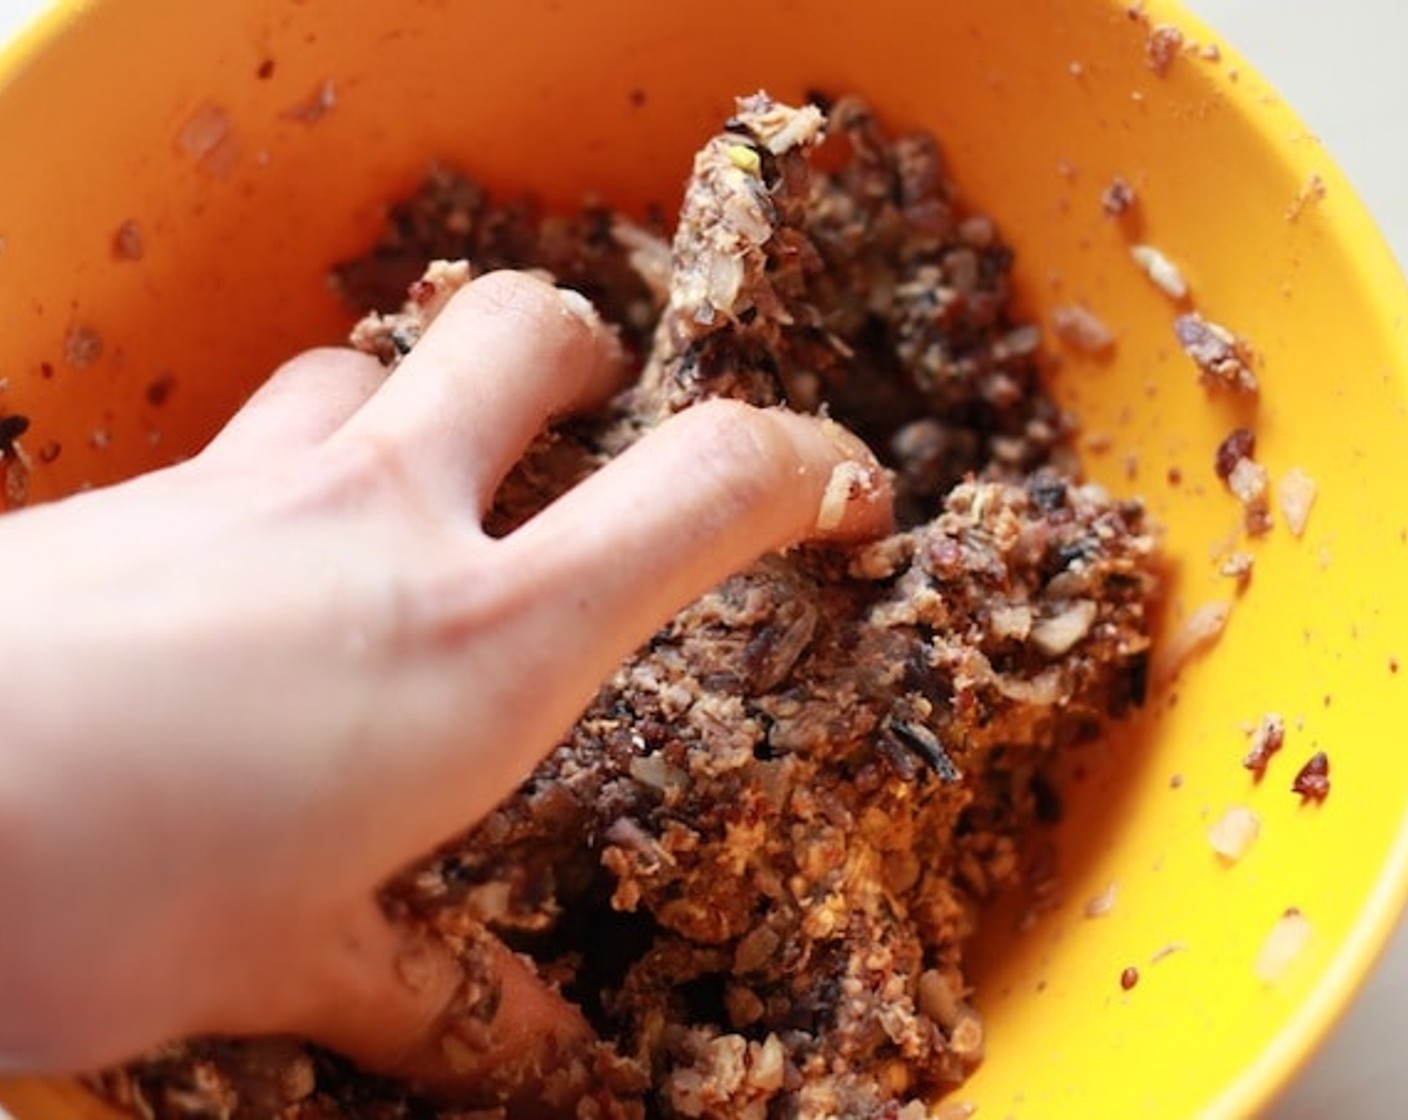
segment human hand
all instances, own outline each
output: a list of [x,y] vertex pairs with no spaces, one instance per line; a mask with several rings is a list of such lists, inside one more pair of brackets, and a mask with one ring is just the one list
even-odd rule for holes
[[[507,272],[478,279],[458,294],[391,377],[368,356],[332,349],[305,354],[281,368],[204,451],[183,464],[108,489],[0,518],[0,893],[7,911],[0,951],[0,1060],[13,1069],[69,1069],[120,1060],[166,1038],[197,1033],[291,1032],[311,1037],[373,1066],[441,1086],[474,1080],[475,1068],[447,1063],[439,1033],[462,974],[444,948],[388,921],[374,898],[379,883],[492,808],[554,744],[616,663],[682,605],[761,553],[808,536],[859,537],[889,525],[889,491],[870,454],[833,424],[716,401],[677,415],[510,535],[493,540],[480,527],[498,484],[548,418],[604,400],[619,377],[614,341],[595,320],[543,283]],[[488,943],[503,996],[483,1062],[569,1045],[588,1031],[581,1019],[505,948]],[[857,463],[869,485],[850,488],[838,521],[833,481],[856,477]]]

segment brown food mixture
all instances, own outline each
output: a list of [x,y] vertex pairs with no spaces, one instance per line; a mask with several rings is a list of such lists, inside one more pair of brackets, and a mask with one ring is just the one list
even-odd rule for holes
[[[755,95],[698,154],[671,250],[658,236],[595,208],[575,218],[540,218],[528,204],[495,205],[471,182],[442,170],[393,212],[386,234],[366,258],[337,269],[341,291],[360,308],[394,306],[433,257],[471,261],[470,269],[435,266],[401,313],[365,319],[355,340],[390,363],[409,350],[445,292],[473,272],[500,266],[539,268],[588,295],[638,356],[642,376],[604,412],[545,434],[501,492],[493,527],[505,532],[668,414],[714,395],[829,412],[868,439],[895,471],[901,528],[887,539],[856,548],[805,546],[763,559],[684,610],[609,679],[570,733],[513,797],[383,892],[388,910],[464,947],[484,928],[533,960],[588,1016],[602,1040],[558,1084],[562,1116],[772,1119],[925,1117],[932,1097],[961,1083],[983,1056],[983,1029],[963,960],[984,902],[1023,877],[1023,834],[1056,811],[1044,772],[1054,753],[1089,739],[1144,700],[1154,545],[1141,507],[1078,481],[1070,421],[1040,387],[1037,330],[1010,317],[1010,253],[990,221],[962,209],[929,135],[885,136],[861,101],[792,110]],[[312,1046],[286,1040],[204,1040],[174,1046],[99,1079],[101,1089],[143,1115],[159,1117],[496,1117],[506,1112],[442,1109]],[[825,126],[850,152],[831,173],[811,162]]]

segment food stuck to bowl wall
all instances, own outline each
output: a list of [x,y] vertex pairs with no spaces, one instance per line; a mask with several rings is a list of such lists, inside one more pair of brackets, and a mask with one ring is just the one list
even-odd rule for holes
[[[480,1087],[482,1108],[521,1096],[525,1082],[553,1115],[607,1117],[926,1116],[934,1098],[960,1084],[985,1054],[981,1002],[963,968],[983,903],[1024,878],[1024,836],[1055,809],[1045,772],[1051,759],[1144,702],[1156,548],[1142,507],[1079,481],[1071,421],[1043,391],[1037,331],[1009,311],[1010,254],[990,220],[959,207],[930,136],[885,137],[863,103],[848,97],[829,109],[829,127],[847,150],[816,158],[828,120],[819,107],[788,108],[758,94],[698,154],[671,252],[654,234],[593,208],[579,219],[539,219],[528,206],[495,206],[472,184],[441,171],[395,217],[372,254],[337,271],[350,300],[386,304],[389,289],[411,289],[403,311],[368,316],[353,339],[391,365],[408,352],[449,292],[486,267],[536,267],[589,296],[636,354],[640,377],[599,415],[564,423],[543,437],[500,491],[493,524],[509,530],[670,413],[716,396],[827,413],[866,437],[895,471],[899,531],[862,548],[804,547],[762,560],[683,611],[605,685],[571,733],[516,794],[465,834],[385,888],[387,910],[445,940],[474,976],[487,936],[526,954],[590,1019],[597,1036],[544,1072],[533,1054]],[[416,1091],[360,1074],[332,1055],[286,1040],[219,1041],[180,1044],[96,1081],[109,1097],[152,1116],[403,1116]],[[497,1000],[492,985],[464,1015],[491,1030]],[[447,1055],[468,1038],[455,1019],[445,1024]]]

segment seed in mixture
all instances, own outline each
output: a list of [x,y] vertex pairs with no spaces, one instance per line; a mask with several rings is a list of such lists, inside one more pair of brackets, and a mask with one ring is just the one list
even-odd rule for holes
[[1130,991],[1139,983],[1140,976],[1138,969],[1133,966],[1127,966],[1122,970],[1119,980],[1120,986],[1123,991]]

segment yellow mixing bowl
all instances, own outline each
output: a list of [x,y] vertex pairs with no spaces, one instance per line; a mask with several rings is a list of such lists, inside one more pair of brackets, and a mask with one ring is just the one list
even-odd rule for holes
[[[1212,32],[1169,4],[1150,1],[1139,18],[1116,0],[818,0],[807,3],[516,0],[497,4],[417,0],[76,0],[57,9],[0,56],[0,380],[0,411],[30,416],[31,500],[110,481],[191,451],[279,359],[308,344],[339,338],[348,323],[324,282],[330,263],[366,248],[387,200],[411,190],[432,157],[455,162],[500,189],[532,188],[566,208],[588,191],[632,208],[675,204],[690,153],[744,91],[863,90],[893,126],[923,125],[939,135],[967,199],[994,215],[1017,250],[1023,305],[1044,323],[1057,305],[1085,302],[1119,334],[1113,361],[1062,351],[1054,385],[1085,422],[1091,474],[1118,492],[1143,495],[1165,527],[1173,569],[1165,638],[1201,603],[1234,598],[1215,558],[1239,525],[1240,509],[1213,473],[1214,448],[1234,425],[1251,422],[1274,479],[1299,466],[1320,490],[1302,538],[1280,525],[1254,545],[1255,572],[1222,637],[1118,739],[1091,749],[1067,788],[1067,815],[1057,830],[1061,901],[1024,930],[1013,911],[991,914],[977,952],[978,1001],[989,1023],[988,1060],[960,1094],[986,1117],[1236,1116],[1254,1110],[1285,1084],[1347,1003],[1395,924],[1408,882],[1408,674],[1395,668],[1408,654],[1408,502],[1397,488],[1408,444],[1404,284],[1351,189],[1292,113]],[[1179,264],[1202,311],[1246,336],[1261,356],[1259,408],[1206,393],[1173,339],[1174,306],[1130,262],[1130,231],[1101,211],[1101,192],[1118,175],[1138,190],[1141,239]],[[21,1117],[98,1115],[73,1086],[9,1083],[0,1096]],[[1263,941],[1289,906],[1308,918],[1313,936],[1273,984],[1254,971]],[[1234,866],[1215,857],[1206,830],[1228,805],[1249,805],[1263,820],[1259,842]],[[1286,716],[1287,743],[1259,785],[1242,766],[1246,724],[1273,710]],[[1329,753],[1333,790],[1323,804],[1303,804],[1287,787],[1315,750]],[[1186,36],[1161,74],[1149,54],[1151,26],[1170,23]],[[1085,910],[1114,883],[1113,906],[1098,918]]]

